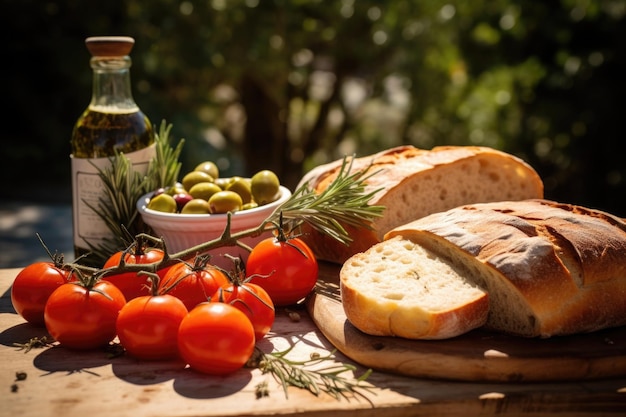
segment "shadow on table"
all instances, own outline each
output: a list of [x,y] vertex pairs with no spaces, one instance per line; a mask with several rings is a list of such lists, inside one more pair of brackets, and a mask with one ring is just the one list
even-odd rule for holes
[[63,253],[66,261],[73,261],[72,215],[71,206],[66,204],[42,204],[11,201],[0,204],[0,268],[9,268],[22,267],[37,261],[46,261],[51,260],[36,235],[39,234],[51,253]]

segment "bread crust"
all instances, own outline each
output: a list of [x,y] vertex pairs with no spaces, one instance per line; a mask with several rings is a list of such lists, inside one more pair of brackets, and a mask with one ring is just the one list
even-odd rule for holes
[[475,279],[490,295],[490,310],[487,326],[496,330],[528,337],[544,337],[589,332],[611,327],[626,325],[626,223],[620,218],[598,210],[540,199],[523,201],[498,202],[467,205],[431,215],[399,227],[386,234],[385,240],[400,236],[425,246],[436,252],[444,252],[455,262],[461,262],[476,270]]
[[[347,159],[352,161],[352,172],[362,171],[371,166],[371,172],[378,172],[369,178],[366,184],[366,192],[377,191],[369,204],[386,206],[382,217],[374,220],[370,229],[345,226],[353,241],[347,246],[325,235],[305,226],[303,230],[303,238],[319,259],[341,264],[354,254],[361,252],[382,240],[385,233],[396,227],[435,212],[443,211],[461,205],[479,202],[543,198],[543,182],[534,169],[520,158],[491,148],[471,146],[444,146],[426,150],[416,148],[412,146],[399,146],[372,155]],[[306,183],[317,192],[323,191],[336,177],[343,163],[342,159],[315,168],[306,174],[299,183],[298,188]]]
[[343,308],[350,323],[366,334],[378,336],[395,336],[410,339],[430,340],[447,339],[460,335],[484,325],[488,314],[488,296],[477,298],[461,307],[452,309],[435,314],[425,311],[417,306],[411,308],[399,309],[391,303],[385,303],[380,300],[376,302],[372,299],[364,296],[360,291],[345,283],[341,283],[340,287]]

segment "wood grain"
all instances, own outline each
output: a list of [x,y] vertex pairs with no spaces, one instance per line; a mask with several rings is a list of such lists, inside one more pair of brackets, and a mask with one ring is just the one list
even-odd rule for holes
[[589,380],[611,377],[626,376],[626,327],[617,328],[580,335],[542,339],[521,338],[478,330],[452,339],[419,341],[400,338],[371,336],[359,331],[347,320],[340,301],[338,279],[339,267],[331,264],[324,264],[321,269],[319,283],[315,295],[308,300],[307,308],[316,325],[328,340],[348,357],[367,367],[397,374],[425,378],[480,382],[524,382]]
[[[553,383],[504,383],[444,381],[375,371],[365,381],[373,389],[364,395],[335,398],[323,393],[318,396],[297,388],[290,388],[287,398],[277,380],[257,369],[243,369],[224,378],[197,373],[175,362],[141,362],[125,356],[111,357],[101,351],[73,352],[58,346],[33,349],[28,352],[18,350],[15,345],[46,334],[45,329],[31,326],[15,313],[10,301],[10,285],[19,269],[0,269],[0,385],[2,402],[0,417],[110,417],[154,417],[158,416],[199,417],[289,416],[312,417],[381,416],[389,417],[428,416],[517,416],[526,415],[555,417],[622,416],[626,407],[626,377]],[[338,351],[321,333],[304,309],[298,308],[299,320],[294,322],[283,309],[279,311],[272,331],[258,345],[265,352],[284,350],[292,346],[289,357],[295,360],[307,359],[313,354],[336,356],[336,363],[354,364],[356,377],[367,370]],[[269,396],[256,399],[255,388],[262,383],[268,383]],[[18,381],[15,375],[20,371],[28,377]],[[321,286],[319,291],[330,290]]]

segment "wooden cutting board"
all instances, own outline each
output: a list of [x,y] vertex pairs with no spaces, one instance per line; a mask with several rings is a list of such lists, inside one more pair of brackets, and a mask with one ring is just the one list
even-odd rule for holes
[[316,325],[328,340],[340,351],[361,365],[377,370],[415,377],[464,381],[503,382],[525,382],[586,380],[622,376],[626,376],[626,327],[615,328],[582,335],[544,339],[527,339],[479,330],[452,339],[419,341],[390,337],[370,336],[360,331],[350,324],[346,317],[341,303],[339,291],[339,266],[321,262],[317,291],[307,300],[307,308]]

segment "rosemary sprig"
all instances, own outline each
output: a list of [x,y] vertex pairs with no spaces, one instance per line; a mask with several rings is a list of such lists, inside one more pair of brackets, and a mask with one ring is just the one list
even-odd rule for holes
[[184,139],[179,140],[175,148],[170,146],[170,135],[173,124],[167,124],[163,119],[159,128],[159,132],[155,135],[156,147],[156,153],[155,157],[150,163],[147,173],[147,177],[145,185],[145,192],[155,190],[161,187],[170,186],[175,184],[178,178],[182,164],[179,159],[184,143]]
[[[336,399],[358,396],[367,399],[362,391],[373,392],[373,387],[362,384],[373,371],[369,368],[364,374],[357,378],[345,377],[343,373],[356,371],[356,367],[350,364],[334,363],[335,350],[324,356],[315,353],[311,355],[310,359],[298,361],[290,360],[286,356],[294,348],[291,347],[283,351],[264,353],[256,349],[256,360],[252,362],[252,366],[258,367],[264,374],[269,373],[281,383],[286,398],[288,398],[288,387],[291,386],[307,390],[318,397],[323,391]],[[317,365],[327,361],[334,362],[331,365],[323,367]]]
[[36,337],[30,338],[28,342],[24,343],[13,343],[13,346],[17,347],[19,350],[23,350],[27,354],[31,349],[36,348],[40,348],[47,347],[51,346],[53,341],[46,336],[41,337]]
[[98,214],[116,238],[106,240],[100,245],[90,245],[91,255],[89,260],[96,261],[96,257],[103,262],[113,253],[127,246],[131,243],[128,239],[140,232],[135,226],[138,213],[134,205],[144,192],[145,177],[140,173],[133,170],[131,162],[123,154],[119,154],[110,159],[111,165],[98,171],[104,185],[104,195],[99,198],[97,208],[86,202],[89,208]]
[[345,157],[335,180],[330,183],[328,187],[319,194],[315,193],[307,182],[293,193],[292,197],[273,212],[268,221],[276,223],[281,212],[282,214],[283,225],[293,230],[299,225],[305,222],[318,231],[346,244],[353,240],[342,225],[371,228],[371,219],[382,216],[385,207],[367,204],[380,189],[365,193],[366,180],[379,171],[369,173],[371,166],[364,170],[351,173],[353,158],[349,163]]
[[229,232],[232,213],[228,213],[225,229],[221,236],[213,240],[205,242],[170,256],[171,259],[186,259],[206,251],[220,247],[236,245],[248,249],[240,240],[245,237],[256,236],[264,232],[273,231],[281,227],[288,230],[294,230],[304,222],[316,229],[345,244],[349,243],[352,239],[341,223],[358,227],[371,228],[371,220],[382,215],[385,206],[370,205],[369,201],[378,190],[367,193],[364,192],[367,179],[378,172],[369,173],[371,166],[364,170],[351,173],[352,165],[345,157],[337,176],[322,193],[318,194],[306,183],[293,193],[290,198],[274,210],[267,218],[254,228],[233,233]]
[[95,265],[102,265],[110,255],[129,246],[132,242],[134,236],[139,233],[151,231],[140,220],[136,207],[136,203],[142,195],[158,188],[175,184],[181,168],[179,158],[184,142],[182,138],[174,149],[170,145],[170,134],[172,125],[162,121],[159,132],[155,134],[155,156],[150,162],[145,176],[134,170],[130,161],[123,153],[117,153],[114,157],[110,158],[111,164],[103,169],[98,168],[99,176],[104,185],[105,194],[99,198],[97,207],[87,202],[88,207],[96,212],[116,238],[108,239],[97,245],[89,244],[91,253],[89,257],[89,262]]

